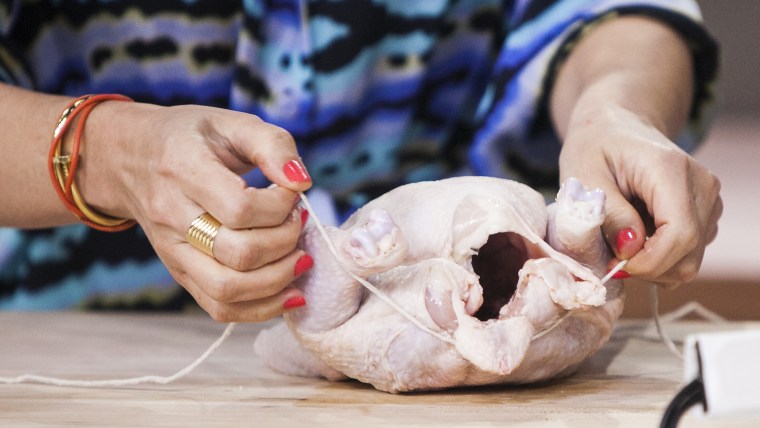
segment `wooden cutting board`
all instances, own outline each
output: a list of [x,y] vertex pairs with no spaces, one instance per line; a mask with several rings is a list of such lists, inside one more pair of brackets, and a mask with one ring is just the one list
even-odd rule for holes
[[[167,385],[142,385],[114,388],[61,387],[33,384],[0,385],[0,426],[110,427],[167,426],[196,427],[241,426],[270,427],[355,426],[359,427],[466,426],[573,427],[658,426],[663,409],[681,385],[681,362],[660,343],[649,321],[624,321],[619,324],[612,339],[572,377],[539,385],[472,388],[438,392],[392,395],[354,381],[339,382],[283,376],[270,370],[251,353],[254,337],[265,324],[238,325],[230,338],[208,360],[184,378]],[[173,374],[194,360],[219,336],[225,327],[202,315],[108,314],[56,312],[46,313],[0,313],[0,377],[13,377],[28,373],[77,379],[100,379]],[[760,328],[760,323],[735,323],[720,326],[701,322],[679,322],[665,325],[673,339],[682,338],[686,333],[731,328]],[[751,420],[711,421],[689,415],[682,420],[681,427],[757,426]]]

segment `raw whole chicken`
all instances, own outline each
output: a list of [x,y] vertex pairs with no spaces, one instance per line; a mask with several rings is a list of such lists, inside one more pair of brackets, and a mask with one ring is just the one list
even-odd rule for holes
[[[325,228],[337,258],[312,221],[307,224],[299,245],[315,258],[315,266],[294,284],[302,289],[308,305],[287,313],[284,322],[260,333],[255,342],[255,352],[273,369],[291,375],[324,377],[333,380],[353,378],[388,392],[430,390],[473,385],[534,382],[570,374],[607,341],[624,304],[620,280],[601,283],[610,254],[601,234],[605,196],[601,190],[588,190],[573,178],[563,183],[555,202],[547,207],[542,196],[527,186],[509,180],[481,177],[463,177],[402,186],[366,204],[339,228]],[[366,280],[398,306],[394,307],[360,283],[356,277]],[[418,325],[398,310],[411,314]]]

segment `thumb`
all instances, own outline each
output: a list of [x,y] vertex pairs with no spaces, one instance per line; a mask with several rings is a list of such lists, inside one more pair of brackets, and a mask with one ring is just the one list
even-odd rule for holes
[[627,260],[634,256],[644,245],[646,237],[646,231],[644,223],[636,208],[618,192],[611,192],[607,196],[606,212],[607,212],[606,218],[602,226],[602,230],[608,245],[612,248],[617,259],[622,260]]

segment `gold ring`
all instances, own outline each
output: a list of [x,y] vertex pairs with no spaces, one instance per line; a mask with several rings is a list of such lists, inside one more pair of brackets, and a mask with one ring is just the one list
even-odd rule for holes
[[194,247],[213,257],[213,250],[214,240],[220,228],[221,224],[218,220],[208,213],[207,212],[198,216],[191,224],[187,231],[186,236],[187,242]]

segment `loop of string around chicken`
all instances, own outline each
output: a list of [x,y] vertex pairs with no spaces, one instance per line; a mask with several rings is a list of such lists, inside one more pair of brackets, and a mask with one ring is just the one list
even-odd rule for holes
[[[86,380],[65,379],[31,374],[26,374],[11,378],[0,377],[0,382],[5,384],[36,383],[60,386],[89,387],[116,387],[143,384],[167,384],[175,381],[190,373],[212,355],[231,334],[237,324],[233,322],[228,324],[222,334],[209,347],[202,355],[185,367],[174,374],[169,376],[151,375],[122,379]],[[367,289],[420,329],[449,344],[455,344],[455,339],[432,329],[402,307],[371,283],[346,269],[345,271]],[[329,250],[340,264],[340,258],[333,244],[305,194],[300,191],[300,198]],[[656,287],[652,286],[654,291],[651,297],[654,318],[658,333],[669,350],[680,357],[680,353],[673,342],[661,328],[657,311],[657,300]],[[534,335],[530,340],[535,340],[547,334],[558,326],[571,315],[572,311],[569,311],[550,326]],[[600,280],[601,284],[606,283],[612,276],[623,268],[627,261],[620,262]]]

